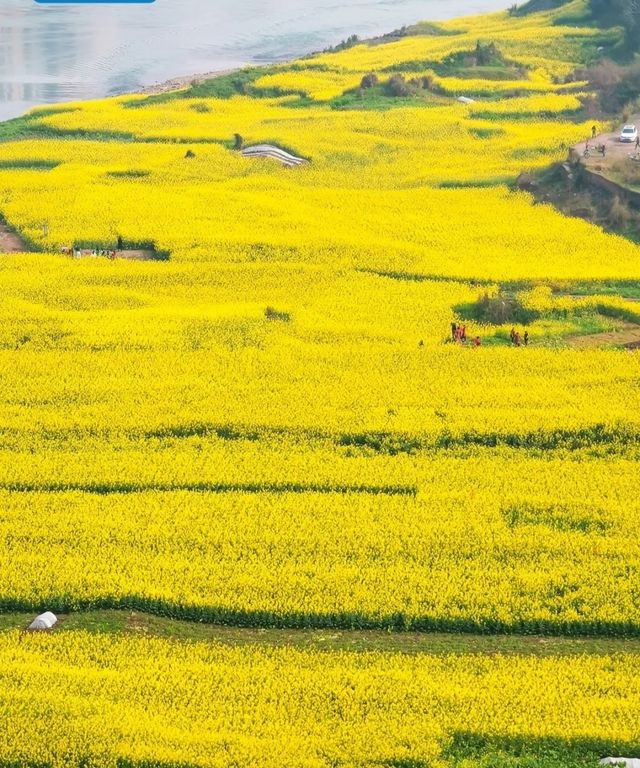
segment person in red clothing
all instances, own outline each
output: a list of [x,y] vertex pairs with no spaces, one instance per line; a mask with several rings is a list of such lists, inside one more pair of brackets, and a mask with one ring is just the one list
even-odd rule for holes
[[479,336],[476,336],[473,343],[476,348],[481,346],[481,340]]
[[514,344],[518,347],[522,346],[521,345],[521,340],[520,333],[516,331],[515,333],[514,340]]

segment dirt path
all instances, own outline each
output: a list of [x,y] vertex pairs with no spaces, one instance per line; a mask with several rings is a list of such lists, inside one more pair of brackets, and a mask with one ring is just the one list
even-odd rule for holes
[[[155,251],[146,249],[124,249],[115,251],[113,258],[118,259],[123,259],[133,261],[150,261],[158,259],[158,255]],[[79,254],[80,258],[107,258],[107,255],[87,249],[80,249]]]
[[583,349],[611,346],[621,347],[629,350],[636,349],[640,349],[640,326],[635,324],[625,323],[622,330],[590,335],[572,337],[569,342],[574,348]]
[[0,223],[0,253],[17,253],[28,252],[30,250],[21,238],[4,223]]
[[[573,151],[582,164],[594,171],[607,171],[616,163],[622,160],[627,160],[631,163],[630,157],[636,154],[635,143],[624,143],[619,140],[619,135],[624,124],[620,123],[615,132],[598,134],[595,139],[590,137],[581,142],[573,147]],[[629,124],[635,124],[640,130],[640,115],[636,115],[629,119]],[[604,145],[606,149],[604,156],[596,150],[599,145]],[[587,143],[590,149],[589,157],[585,157],[584,153]]]
[[123,250],[116,252],[116,258],[118,258],[135,261],[145,261],[154,260],[156,257],[155,252],[148,250]]
[[[558,298],[564,298],[564,297],[572,299],[579,301],[587,298],[587,294],[573,294],[559,293],[555,295]],[[624,301],[634,303],[640,303],[640,298],[632,296],[619,295]],[[603,298],[607,298],[604,295]]]
[[[627,653],[640,654],[640,638],[624,638],[602,637],[470,634],[380,630],[300,629],[245,627],[184,621],[127,610],[94,610],[58,616],[59,622],[53,630],[54,633],[76,631],[121,635],[142,635],[167,638],[175,641],[218,643],[235,646],[255,645],[272,646],[285,646],[327,651],[355,651],[443,655],[454,653],[477,654],[498,654],[544,656]],[[27,627],[35,616],[33,612],[0,614],[0,633]]]

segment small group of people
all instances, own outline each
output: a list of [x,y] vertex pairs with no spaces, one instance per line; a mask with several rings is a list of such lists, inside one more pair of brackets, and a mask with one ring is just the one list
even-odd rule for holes
[[[606,157],[606,143],[600,143],[594,147],[594,151],[597,151],[603,158]],[[590,145],[590,140],[588,137],[585,144],[584,156],[589,157],[593,148]],[[591,140],[595,140],[598,135],[597,125],[593,125],[591,129]]]
[[[466,330],[466,325],[463,325],[453,322],[451,324],[451,339],[454,343],[465,344],[469,341]],[[471,341],[473,346],[477,347],[481,346],[481,340],[479,336],[475,336]]]
[[510,332],[511,341],[513,345],[518,347],[523,346],[528,346],[529,342],[529,334],[526,330],[522,336],[513,326]]
[[[606,157],[606,144],[598,144],[594,149],[594,151],[597,151],[603,158]],[[592,149],[588,140],[585,145],[584,156],[589,157],[591,153]]]
[[119,252],[123,251],[124,247],[124,244],[122,236],[118,236],[117,241],[117,249],[81,249],[75,246],[65,246],[61,247],[61,252],[74,258],[80,258],[84,256],[95,257],[104,257],[112,259],[116,258]]
[[[465,325],[451,322],[451,341],[458,344],[465,345],[470,342],[473,347],[481,347],[481,337],[477,335],[470,339],[467,334]],[[526,329],[522,335],[515,327],[512,327],[510,333],[511,342],[515,347],[528,346],[530,338],[529,333]],[[421,346],[424,344],[421,341]]]
[[116,258],[117,253],[115,250],[95,249],[89,249],[83,250],[79,248],[65,246],[61,248],[61,253],[71,256],[76,259],[78,259],[84,256],[95,257],[104,257],[112,259]]

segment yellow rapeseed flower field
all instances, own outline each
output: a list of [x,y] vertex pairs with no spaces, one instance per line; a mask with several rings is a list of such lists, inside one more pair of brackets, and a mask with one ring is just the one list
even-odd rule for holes
[[6,717],[0,737],[0,753],[8,765],[90,765],[102,768],[117,766],[310,766],[329,766],[495,764],[495,759],[557,765],[594,764],[603,750],[626,754],[637,738],[640,659],[636,655],[547,658],[508,656],[449,656],[314,651],[251,645],[236,647],[199,643],[178,644],[167,640],[69,633],[54,637],[21,636],[14,632],[0,636],[0,710]]
[[[168,94],[127,96],[40,109],[0,128],[0,213],[23,239],[25,252],[0,255],[0,613],[125,609],[234,626],[236,646],[57,630],[49,636],[0,630],[0,766],[128,768],[385,766],[391,768],[591,765],[603,752],[636,754],[639,658],[608,653],[606,636],[640,635],[638,457],[640,356],[616,343],[640,324],[638,245],[539,203],[521,188],[532,173],[566,159],[569,148],[591,133],[588,86],[574,74],[618,34],[579,20],[584,0],[524,17],[503,13],[430,24],[263,70],[246,70]],[[358,628],[384,641],[393,630],[598,636],[603,655],[513,656],[314,650],[247,642],[267,627],[289,643],[295,629],[313,628],[320,647],[329,632]],[[242,155],[234,145],[274,144],[307,161],[294,168]],[[119,244],[154,258],[132,261],[99,255]],[[452,342],[452,326],[460,325],[480,346]],[[494,52],[487,67],[473,59],[476,50]],[[510,343],[511,330],[527,335],[522,347]]]
[[95,607],[133,607],[193,619],[303,626],[378,626],[420,629],[596,632],[613,633],[640,623],[631,563],[638,559],[638,504],[633,459],[541,458],[521,456],[518,451],[472,451],[463,457],[441,453],[389,456],[320,444],[313,449],[283,441],[271,446],[250,440],[196,437],[169,440],[149,437],[155,448],[123,442],[114,447],[95,439],[58,449],[51,457],[4,450],[0,532],[6,559],[0,563],[5,608],[53,607],[62,610]]
[[[208,618],[240,616],[251,622],[403,626],[618,632],[640,628],[640,615],[623,547],[636,539],[633,469],[640,426],[634,395],[640,371],[638,356],[620,350],[576,350],[563,341],[591,322],[595,330],[614,330],[638,316],[634,302],[600,290],[640,279],[638,246],[557,211],[512,188],[517,175],[559,160],[592,126],[581,113],[585,85],[566,77],[611,32],[565,25],[557,11],[521,17],[498,14],[415,29],[402,37],[327,53],[255,74],[240,87],[232,77],[173,94],[122,97],[37,110],[20,123],[18,137],[1,144],[0,211],[39,252],[0,257],[0,424],[0,533],[9,560],[0,564],[4,607],[137,606]],[[479,300],[498,301],[506,291],[526,316],[532,344],[527,350],[508,347],[509,319],[494,322],[476,313]],[[119,240],[168,255],[168,260],[139,262],[61,255],[62,248],[112,249]],[[293,170],[231,150],[236,131],[246,144],[273,142],[311,161]],[[495,43],[504,58],[498,78],[450,68],[478,44]],[[429,75],[432,88],[394,99],[386,93],[389,77]],[[448,343],[452,321],[487,341],[479,350]],[[358,88],[364,74],[379,77],[370,94]],[[450,97],[463,91],[479,98],[468,104]]]

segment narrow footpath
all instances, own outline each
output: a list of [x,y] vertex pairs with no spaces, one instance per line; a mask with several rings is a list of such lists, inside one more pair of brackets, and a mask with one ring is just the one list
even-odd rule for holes
[[[166,638],[181,642],[204,642],[238,646],[249,645],[288,646],[328,651],[383,652],[412,654],[421,653],[433,655],[464,654],[500,654],[538,656],[597,654],[605,655],[622,653],[640,655],[640,637],[632,638],[520,635],[512,634],[477,634],[380,630],[298,629],[248,627],[210,624],[178,620],[130,610],[108,610],[104,609],[57,615],[58,622],[52,630],[45,630],[53,633],[77,631],[123,635],[131,634]],[[0,633],[15,630],[26,631],[36,612],[0,614]]]

